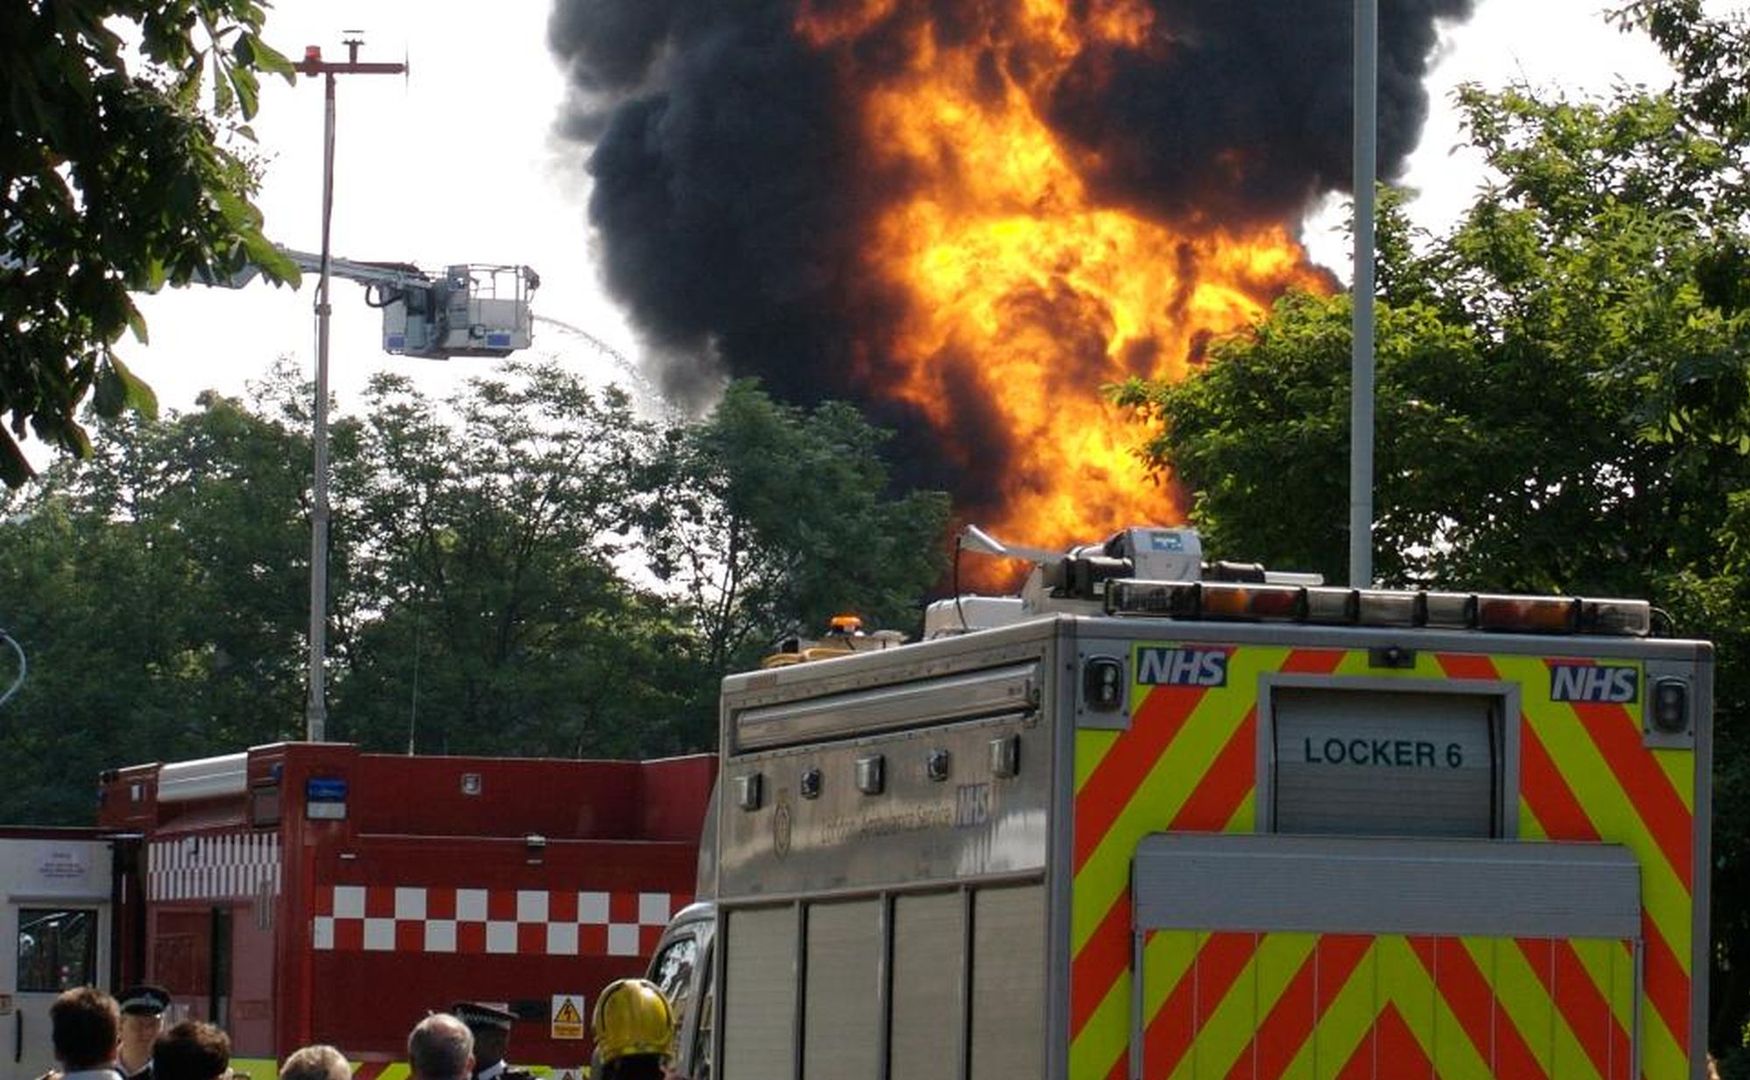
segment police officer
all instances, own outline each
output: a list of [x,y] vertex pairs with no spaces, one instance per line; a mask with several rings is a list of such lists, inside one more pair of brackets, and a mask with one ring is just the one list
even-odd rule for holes
[[118,997],[121,1016],[119,1049],[117,1061],[124,1076],[129,1080],[152,1080],[154,1073],[152,1059],[154,1044],[162,1031],[164,1013],[170,1002],[170,994],[160,986],[142,984],[125,989]]
[[594,1060],[599,1064],[598,1080],[664,1080],[666,1062],[672,1053],[675,1025],[671,1006],[659,988],[647,979],[619,979],[604,988],[597,1000],[592,1017],[595,1046]]
[[527,1070],[508,1066],[506,1060],[509,1033],[516,1018],[514,1014],[501,1008],[477,1002],[457,1002],[450,1011],[469,1028],[475,1039],[474,1055],[476,1067],[471,1080],[535,1080],[534,1075]]

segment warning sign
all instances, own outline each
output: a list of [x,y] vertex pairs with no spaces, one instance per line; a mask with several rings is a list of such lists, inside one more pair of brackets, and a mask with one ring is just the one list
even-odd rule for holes
[[547,1080],[582,1080],[587,1071],[582,1067],[554,1068],[549,1074]]
[[555,1040],[580,1040],[584,1038],[584,995],[564,994],[552,995],[551,1014],[551,1030],[550,1037]]

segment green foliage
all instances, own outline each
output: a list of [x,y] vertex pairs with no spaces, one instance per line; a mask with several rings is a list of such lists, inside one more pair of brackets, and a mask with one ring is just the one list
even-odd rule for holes
[[702,636],[702,663],[713,683],[722,672],[750,665],[781,636],[817,634],[834,614],[856,613],[870,626],[909,629],[917,622],[916,599],[942,575],[948,500],[941,493],[919,492],[891,499],[887,473],[877,451],[888,435],[871,427],[852,406],[831,401],[808,411],[776,402],[749,380],[732,384],[718,408],[703,425],[669,431],[650,484],[651,497],[641,523],[650,540],[651,569],[661,580],[678,584]]
[[[273,281],[296,280],[297,270],[261,235],[261,215],[249,200],[257,184],[249,166],[215,125],[255,115],[260,72],[293,77],[291,64],[260,39],[265,10],[252,0],[194,0],[173,4],[134,0],[62,0],[0,5],[0,167],[0,414],[8,414],[10,433],[0,428],[0,479],[16,487],[31,474],[16,440],[30,429],[42,440],[79,456],[91,452],[90,439],[75,415],[88,394],[99,417],[116,418],[125,408],[152,415],[156,400],[118,357],[115,345],[126,331],[144,342],[147,328],[129,293],[224,277],[253,262]],[[207,110],[199,102],[210,69],[213,95]]]
[[[882,438],[847,406],[829,404],[807,413],[776,405],[748,385],[735,388],[711,418],[662,431],[638,417],[620,391],[593,391],[557,366],[509,364],[442,402],[422,396],[405,377],[378,377],[358,415],[333,422],[335,517],[331,536],[330,735],[384,751],[570,756],[653,756],[714,746],[716,681],[787,633],[822,630],[827,616],[849,608],[888,625],[913,625],[918,599],[940,574],[941,495],[891,496],[877,452]],[[0,821],[89,821],[89,787],[102,767],[211,755],[303,732],[308,587],[311,388],[284,365],[245,402],[207,395],[193,415],[100,421],[90,460],[59,462],[40,483],[0,497],[0,623],[30,654],[30,679],[0,713]]]
[[198,412],[164,421],[125,419],[106,424],[89,463],[56,465],[39,491],[13,497],[0,527],[0,621],[30,654],[30,678],[0,715],[0,821],[84,821],[91,814],[89,779],[100,766],[207,755],[216,746],[237,748],[296,734],[302,697],[301,644],[307,579],[297,572],[309,550],[301,500],[307,483],[308,440],[229,399],[208,395]]
[[[1645,0],[1621,17],[1649,29],[1678,62],[1683,81],[1669,94],[1622,87],[1607,101],[1546,100],[1524,89],[1460,91],[1459,102],[1494,178],[1451,232],[1437,238],[1411,235],[1394,192],[1382,202],[1376,380],[1376,576],[1386,583],[1649,597],[1669,611],[1680,632],[1717,641],[1713,1008],[1715,1048],[1736,1045],[1750,1002],[1750,792],[1750,412],[1750,307],[1747,296],[1745,60],[1743,22],[1707,23],[1690,0]],[[1205,372],[1179,385],[1127,383],[1115,395],[1160,425],[1145,455],[1196,493],[1192,515],[1218,554],[1347,577],[1350,304],[1347,297],[1285,296],[1255,330],[1219,343]]]
[[374,598],[370,615],[353,633],[347,675],[335,691],[335,735],[377,748],[570,756],[673,752],[677,749],[689,630],[655,596],[625,580],[616,563],[627,556],[626,531],[654,435],[617,389],[596,394],[558,367],[511,364],[441,406],[417,394],[402,376],[379,376],[370,387],[358,456],[337,473],[338,520],[353,540],[357,563],[353,592]]

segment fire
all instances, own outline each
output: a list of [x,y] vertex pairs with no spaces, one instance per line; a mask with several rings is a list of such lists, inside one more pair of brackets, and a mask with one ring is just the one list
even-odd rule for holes
[[[1244,329],[1288,286],[1321,287],[1298,245],[1283,226],[1190,224],[1151,219],[1133,208],[1102,204],[1086,179],[1096,162],[1058,136],[1044,115],[1052,90],[1078,58],[1140,49],[1170,64],[1170,43],[1144,0],[1011,0],[983,5],[975,23],[947,33],[901,0],[851,2],[804,2],[796,28],[805,42],[842,59],[860,105],[861,140],[872,172],[909,179],[880,214],[864,251],[871,280],[907,299],[881,368],[864,373],[871,390],[919,408],[969,466],[982,450],[964,412],[969,402],[1010,441],[1012,468],[991,500],[997,516],[981,523],[1012,539],[1046,546],[1093,539],[1128,523],[1174,523],[1184,516],[1174,492],[1149,477],[1133,450],[1145,434],[1105,402],[1100,387],[1132,376],[1182,378],[1208,338]],[[906,35],[901,60],[885,50],[881,67],[856,66],[854,47],[876,30]]]

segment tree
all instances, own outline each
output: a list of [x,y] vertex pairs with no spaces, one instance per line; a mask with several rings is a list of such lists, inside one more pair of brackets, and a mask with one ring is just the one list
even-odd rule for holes
[[30,655],[30,678],[0,714],[0,820],[78,823],[91,818],[90,788],[101,768],[208,754],[297,735],[303,695],[302,635],[307,577],[307,439],[240,402],[208,394],[197,412],[164,420],[124,419],[100,424],[93,457],[84,463],[61,462],[35,489],[12,494],[0,509],[0,620]]
[[[1747,243],[1743,181],[1750,128],[1742,123],[1744,54],[1719,50],[1736,28],[1699,20],[1689,0],[1646,0],[1624,15],[1674,53],[1684,80],[1669,94],[1625,88],[1599,103],[1543,99],[1522,88],[1491,95],[1471,87],[1460,94],[1471,135],[1497,177],[1447,236],[1414,236],[1390,199],[1381,222],[1375,494],[1377,575],[1387,583],[1652,597],[1686,634],[1717,640],[1712,1046],[1736,1047],[1750,1004],[1750,825],[1750,559],[1750,299],[1742,262]],[[1254,331],[1221,343],[1205,371],[1179,385],[1128,383],[1116,395],[1161,425],[1145,456],[1196,493],[1192,517],[1221,553],[1344,577],[1349,330],[1347,297],[1286,296]]]
[[751,380],[732,383],[716,410],[702,424],[670,430],[650,488],[652,495],[642,520],[654,575],[679,589],[698,627],[703,651],[700,662],[712,681],[731,669],[753,666],[761,652],[786,635],[817,635],[835,613],[856,612],[871,626],[908,627],[916,622],[918,598],[942,575],[947,499],[934,491],[893,495],[879,450],[886,437],[849,404],[828,401],[809,411],[775,402]]
[[564,756],[662,753],[682,749],[680,706],[687,683],[686,627],[659,597],[628,582],[620,571],[638,483],[653,435],[618,389],[596,393],[556,364],[508,364],[494,377],[471,380],[466,390],[441,405],[421,396],[403,376],[378,376],[369,387],[358,454],[337,471],[338,530],[351,536],[359,567],[351,587],[368,600],[335,688],[336,734],[378,748]]
[[[17,443],[29,427],[41,440],[80,456],[91,453],[91,443],[76,414],[89,393],[97,415],[112,419],[129,407],[150,414],[157,406],[150,389],[130,373],[115,349],[124,331],[144,342],[147,330],[129,292],[224,278],[252,263],[273,281],[297,281],[297,269],[262,236],[260,212],[249,202],[257,181],[249,163],[233,146],[252,137],[244,123],[256,113],[259,73],[295,76],[290,63],[260,39],[265,7],[253,0],[194,0],[173,4],[141,0],[59,0],[9,3],[0,8],[0,106],[8,121],[0,129],[0,413],[7,414],[11,431],[0,430],[0,478],[15,488],[32,473]],[[208,111],[199,105],[206,86],[213,90]]]

